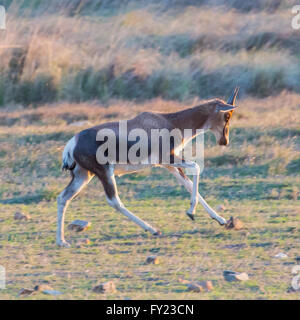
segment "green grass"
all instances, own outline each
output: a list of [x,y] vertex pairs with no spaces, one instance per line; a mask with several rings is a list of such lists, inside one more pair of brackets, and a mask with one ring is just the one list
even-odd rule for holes
[[[299,201],[300,179],[298,167],[299,157],[299,128],[291,128],[288,115],[295,114],[295,106],[292,102],[285,108],[286,122],[281,121],[281,127],[274,129],[274,118],[265,122],[265,131],[257,127],[261,115],[252,112],[260,102],[267,108],[264,118],[269,119],[273,111],[273,105],[282,105],[280,96],[271,101],[263,100],[253,104],[248,99],[239,102],[245,108],[233,115],[231,145],[224,150],[216,146],[210,134],[206,136],[206,166],[200,180],[199,191],[214,209],[220,204],[225,204],[226,210],[219,213],[227,219],[231,216],[239,217],[245,225],[245,229],[240,231],[226,230],[210,219],[202,207],[198,205],[195,222],[188,219],[185,213],[188,208],[190,200],[188,193],[163,169],[149,170],[117,179],[120,195],[127,207],[137,215],[162,231],[162,237],[155,238],[143,231],[107,205],[101,184],[95,178],[89,185],[71,204],[66,214],[66,225],[74,219],[86,219],[92,223],[92,228],[83,233],[74,233],[66,229],[66,237],[73,245],[68,249],[58,248],[55,243],[56,215],[56,197],[69,181],[69,176],[60,172],[60,159],[64,143],[81,128],[68,126],[69,119],[64,116],[72,108],[74,120],[84,111],[89,121],[98,122],[95,110],[102,120],[120,118],[125,109],[132,113],[150,108],[143,105],[121,106],[103,107],[67,105],[46,106],[33,110],[18,110],[7,113],[7,118],[14,117],[18,119],[14,126],[0,125],[1,150],[0,155],[1,178],[0,193],[0,264],[7,269],[7,288],[0,291],[0,299],[23,299],[16,296],[21,288],[32,288],[43,281],[64,294],[57,297],[36,294],[25,299],[261,299],[299,299],[299,293],[287,293],[292,277],[291,270],[299,255],[300,223]],[[192,281],[211,280],[215,286],[211,292],[195,293],[188,292],[185,284],[180,283],[180,278]],[[244,283],[227,283],[222,274],[224,270],[246,271],[251,279]],[[113,280],[116,284],[117,292],[111,295],[94,294],[91,290],[97,283]],[[31,215],[30,221],[14,221],[14,214],[17,210]],[[146,256],[156,254],[161,262],[157,265],[145,265]],[[78,248],[77,241],[87,236],[92,243]],[[281,260],[273,257],[279,252],[285,252],[289,258]],[[159,102],[153,103],[154,108],[161,109]],[[277,161],[284,164],[276,167],[273,163]],[[57,123],[50,117],[55,116]],[[248,118],[238,117],[243,114]]]

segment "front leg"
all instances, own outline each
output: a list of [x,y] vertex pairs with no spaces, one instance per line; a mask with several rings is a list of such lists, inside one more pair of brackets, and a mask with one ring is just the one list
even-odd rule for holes
[[[181,184],[186,188],[188,192],[192,193],[193,191],[193,183],[185,174],[181,168],[175,168],[170,166],[166,166],[167,169],[176,177],[177,181]],[[227,221],[226,220],[226,219],[221,216],[211,208],[200,194],[199,191],[197,197],[197,198],[208,213],[212,219],[216,220],[220,225],[225,225]],[[194,220],[194,216],[189,217]]]
[[186,214],[193,220],[194,220],[194,216],[197,204],[198,204],[199,198],[199,194],[198,189],[199,181],[200,169],[199,165],[195,162],[189,161],[181,161],[183,162],[178,164],[174,164],[175,168],[169,167],[176,170],[174,171],[178,172],[180,169],[182,172],[181,168],[189,168],[193,170],[193,183],[189,180],[191,184],[191,190],[190,188],[191,198],[191,205],[189,209],[187,210]]

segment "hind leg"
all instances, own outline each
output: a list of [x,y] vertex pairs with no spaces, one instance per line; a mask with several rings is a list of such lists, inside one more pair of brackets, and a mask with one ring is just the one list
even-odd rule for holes
[[93,177],[94,175],[90,172],[82,168],[77,164],[74,170],[71,171],[72,179],[68,186],[61,192],[57,199],[57,228],[56,241],[57,245],[65,247],[71,246],[65,241],[64,234],[64,223],[65,213],[68,206],[72,199],[76,197],[80,192],[89,182]]
[[144,221],[136,216],[126,208],[119,198],[114,174],[114,169],[112,165],[105,168],[102,168],[97,171],[97,175],[102,183],[105,191],[107,200],[109,205],[113,207],[116,210],[124,215],[136,224],[142,228],[146,231],[148,231],[155,236],[160,234],[160,232]]

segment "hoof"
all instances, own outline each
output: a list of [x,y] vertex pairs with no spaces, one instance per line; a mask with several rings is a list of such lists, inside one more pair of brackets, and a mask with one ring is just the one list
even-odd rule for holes
[[195,219],[194,214],[191,214],[187,212],[188,213],[186,213],[189,218],[194,221]]
[[59,241],[55,244],[57,244],[57,246],[61,247],[70,248],[71,246],[68,242],[64,241]]
[[162,234],[160,231],[158,231],[154,233],[153,232],[153,236],[158,236]]
[[225,222],[221,222],[217,220],[217,222],[218,222],[220,226],[226,226],[228,222],[225,220]]
[[214,218],[213,219],[218,222],[220,226],[225,226],[226,228],[226,226],[229,222],[231,220],[226,221],[223,217],[223,221],[219,221],[218,219]]

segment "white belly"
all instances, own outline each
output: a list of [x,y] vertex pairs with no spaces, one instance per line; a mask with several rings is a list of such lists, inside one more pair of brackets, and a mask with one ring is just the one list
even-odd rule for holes
[[115,164],[114,169],[114,171],[115,175],[119,176],[143,170],[144,169],[155,166],[156,165],[148,164],[140,164],[136,165],[124,164]]

